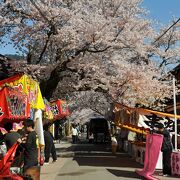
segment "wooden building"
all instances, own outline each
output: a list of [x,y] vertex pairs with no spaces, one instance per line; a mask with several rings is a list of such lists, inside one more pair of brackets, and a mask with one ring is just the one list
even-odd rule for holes
[[[176,84],[180,89],[180,64],[174,68],[171,72],[175,77],[176,79]],[[170,100],[167,104],[166,110],[168,113],[172,113],[173,115],[174,111],[174,105],[173,100],[174,99]],[[176,104],[177,114],[180,115],[180,93],[177,93],[176,96]]]

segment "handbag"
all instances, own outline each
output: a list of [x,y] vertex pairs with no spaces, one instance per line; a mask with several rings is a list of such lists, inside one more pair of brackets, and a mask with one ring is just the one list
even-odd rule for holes
[[39,161],[39,165],[42,166],[43,166],[44,162],[44,156],[41,152],[40,154]]
[[42,149],[40,147],[39,158],[39,165],[42,166],[43,166],[44,162],[44,153]]

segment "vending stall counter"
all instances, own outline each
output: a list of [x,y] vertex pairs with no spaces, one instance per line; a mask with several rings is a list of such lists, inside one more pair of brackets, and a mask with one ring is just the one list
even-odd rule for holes
[[172,152],[171,157],[171,161],[172,175],[179,176],[180,176],[180,150],[178,151]]

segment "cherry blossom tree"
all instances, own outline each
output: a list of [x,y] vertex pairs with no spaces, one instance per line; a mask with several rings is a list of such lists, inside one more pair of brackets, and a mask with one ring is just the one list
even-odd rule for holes
[[[65,97],[67,93],[73,97],[73,92],[86,91],[100,92],[107,95],[114,101],[118,101],[126,104],[132,106],[139,104],[151,107],[158,107],[165,99],[171,95],[171,87],[168,81],[162,81],[163,70],[165,65],[179,62],[179,27],[177,23],[171,28],[164,27],[158,33],[153,26],[152,21],[145,18],[147,12],[141,7],[141,0],[77,0],[4,0],[0,0],[0,35],[2,44],[5,38],[11,39],[17,48],[27,55],[27,61],[28,65],[24,65],[23,71],[31,73],[41,80],[41,87],[43,93],[48,99],[58,97]],[[21,66],[17,69],[22,71]],[[158,58],[157,62],[153,61]]]

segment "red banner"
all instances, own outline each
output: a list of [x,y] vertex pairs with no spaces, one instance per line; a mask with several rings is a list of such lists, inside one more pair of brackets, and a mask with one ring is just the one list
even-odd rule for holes
[[3,87],[0,91],[0,124],[2,124],[8,120],[10,120],[13,122],[19,122],[29,117],[30,117],[30,105],[28,101],[28,96],[23,93],[17,91],[11,87]]
[[69,115],[69,112],[68,105],[66,101],[60,100],[59,99],[50,103],[51,108],[54,115],[54,119],[56,120],[64,117]]

